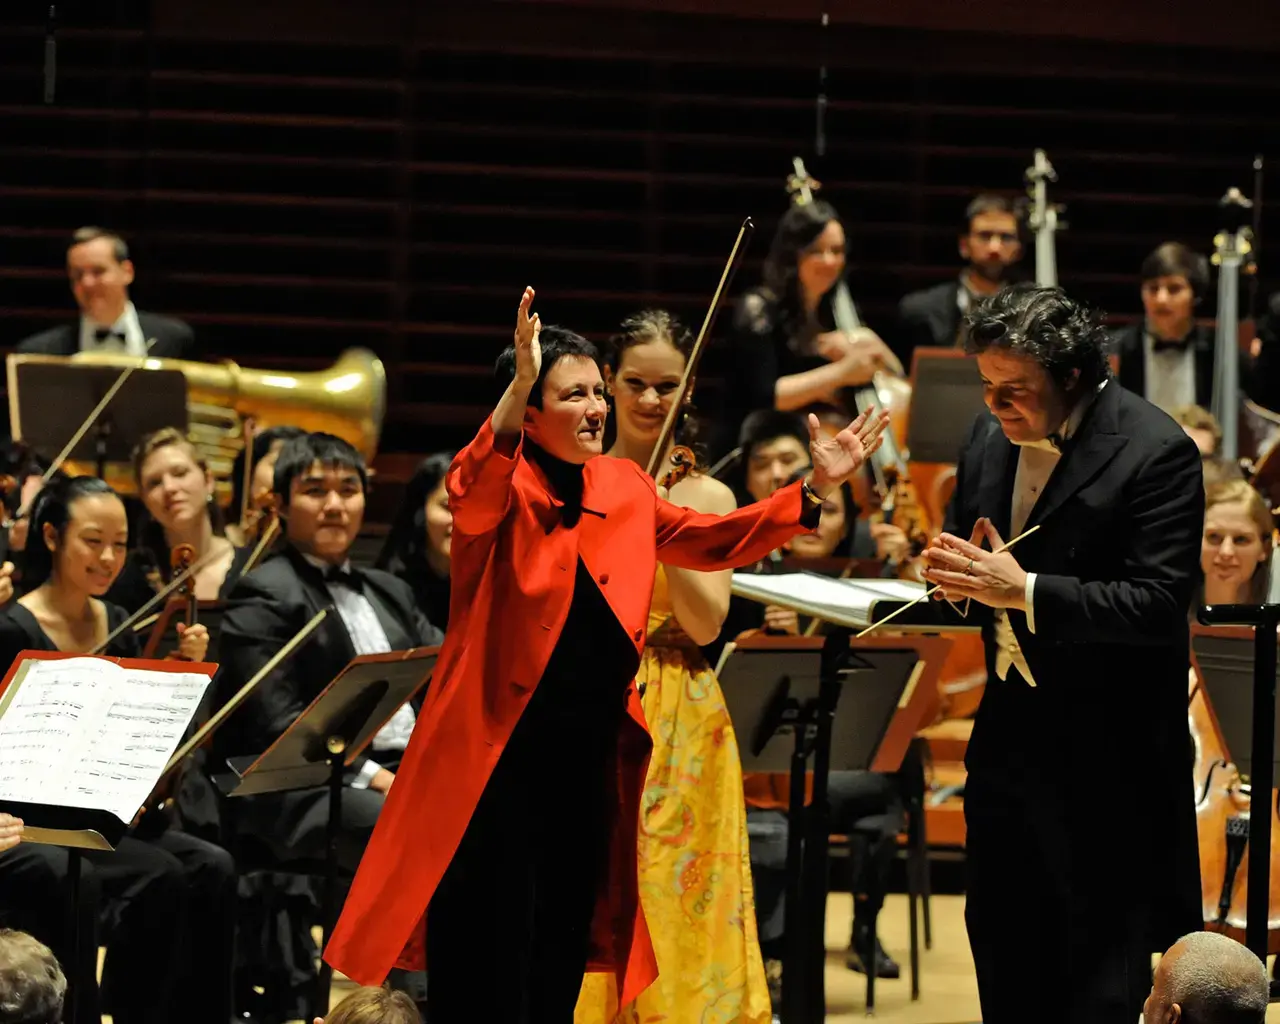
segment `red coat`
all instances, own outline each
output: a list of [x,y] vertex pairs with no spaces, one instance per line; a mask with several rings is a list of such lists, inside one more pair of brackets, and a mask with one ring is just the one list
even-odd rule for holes
[[[579,556],[641,655],[657,562],[709,571],[753,563],[805,529],[799,523],[805,504],[797,484],[778,491],[770,499],[723,516],[699,514],[658,499],[653,482],[631,461],[600,456],[585,463],[582,517],[572,529],[561,523],[560,505],[537,466],[523,457],[518,439],[496,438],[489,421],[455,460],[446,478],[454,521],[451,561],[451,620],[431,685],[395,782],[378,821],[324,958],[360,985],[381,985],[392,966],[423,967],[423,914],[462,837],[488,779],[547,664],[569,611]],[[658,972],[638,896],[637,841],[640,802],[651,745],[634,683],[618,735],[618,796],[621,809],[611,841],[608,880],[593,918],[592,971],[614,971],[624,1005],[653,981]]]

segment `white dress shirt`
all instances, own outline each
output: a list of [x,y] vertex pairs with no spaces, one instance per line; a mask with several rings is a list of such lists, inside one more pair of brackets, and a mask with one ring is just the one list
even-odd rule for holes
[[[1018,461],[1011,504],[1010,539],[1022,533],[1036,503],[1040,498],[1061,458],[1061,451],[1054,442],[1046,439],[1018,444]],[[1005,680],[1011,667],[1015,667],[1031,687],[1036,685],[1005,609],[997,609],[994,616],[996,651],[995,667],[998,679]],[[1064,441],[1075,433],[1093,397],[1107,385],[1105,379],[1092,397],[1078,403],[1058,433]],[[1025,588],[1026,619],[1029,632],[1035,635],[1034,598],[1035,573],[1027,573]]]
[[[350,637],[357,656],[390,652],[393,648],[370,600],[361,592],[338,580],[325,580],[325,586]],[[401,752],[406,749],[415,723],[414,712],[408,703],[400,706],[390,720],[376,734],[370,747],[376,752]],[[365,763],[353,784],[354,788],[366,788],[381,766],[370,758]],[[324,574],[331,565],[309,555],[303,555],[305,559]],[[350,571],[350,561],[341,566],[344,571]]]
[[1145,396],[1150,402],[1168,413],[1181,406],[1196,404],[1196,379],[1195,352],[1190,340],[1181,348],[1166,348],[1157,352],[1155,348],[1156,338],[1153,332],[1148,328],[1143,331],[1143,353],[1145,372]]
[[[142,357],[147,354],[147,340],[144,336],[133,302],[127,302],[123,312],[113,325],[102,325],[82,316],[80,322],[79,352],[103,352]],[[110,336],[100,340],[96,334],[104,328],[111,332]]]

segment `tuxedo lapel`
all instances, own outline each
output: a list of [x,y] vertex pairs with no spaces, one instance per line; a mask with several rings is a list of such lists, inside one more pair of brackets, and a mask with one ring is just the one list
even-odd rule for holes
[[355,648],[345,624],[340,615],[320,571],[313,566],[294,549],[288,546],[284,552],[293,568],[310,613],[313,614],[323,609],[329,611],[322,630],[326,645],[334,647],[334,653],[342,657],[343,665],[355,657]]
[[1207,408],[1212,404],[1214,368],[1214,337],[1207,328],[1197,327],[1193,339],[1193,350],[1196,397],[1196,403]]
[[1013,488],[1017,465],[1016,448],[1005,436],[993,419],[988,425],[988,432],[984,446],[980,482],[978,490],[978,515],[989,517],[1002,537],[1008,534],[1011,515]]
[[363,575],[364,579],[364,594],[378,618],[392,650],[405,650],[418,645],[406,626],[407,619],[398,603],[391,594],[372,573],[365,571]]
[[1117,406],[1120,395],[1116,382],[1112,381],[1098,395],[1073,438],[1067,442],[1063,456],[1051,475],[1043,492],[1029,514],[1025,529],[1043,522],[1075,494],[1101,473],[1125,444],[1125,438],[1116,432]]

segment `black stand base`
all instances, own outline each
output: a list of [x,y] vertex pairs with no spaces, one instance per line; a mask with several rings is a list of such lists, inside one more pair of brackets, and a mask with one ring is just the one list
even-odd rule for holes
[[[329,811],[326,832],[325,874],[321,907],[322,938],[321,953],[336,924],[338,909],[338,845],[341,832],[343,775],[345,742],[330,740]],[[324,1018],[328,1015],[333,969],[322,957],[320,961],[308,1019]]]

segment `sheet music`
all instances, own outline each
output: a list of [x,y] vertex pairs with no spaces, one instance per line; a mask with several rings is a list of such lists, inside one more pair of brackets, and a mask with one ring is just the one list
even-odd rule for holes
[[846,626],[863,627],[898,605],[913,599],[926,591],[923,584],[899,580],[877,579],[840,580],[808,573],[763,574],[735,573],[732,579],[732,593],[766,603],[775,603]]
[[0,718],[0,807],[7,801],[28,802],[106,810],[128,823],[143,804],[195,713],[211,679],[204,674],[130,669],[97,658],[72,658],[30,662],[26,675],[10,684],[17,687]]

